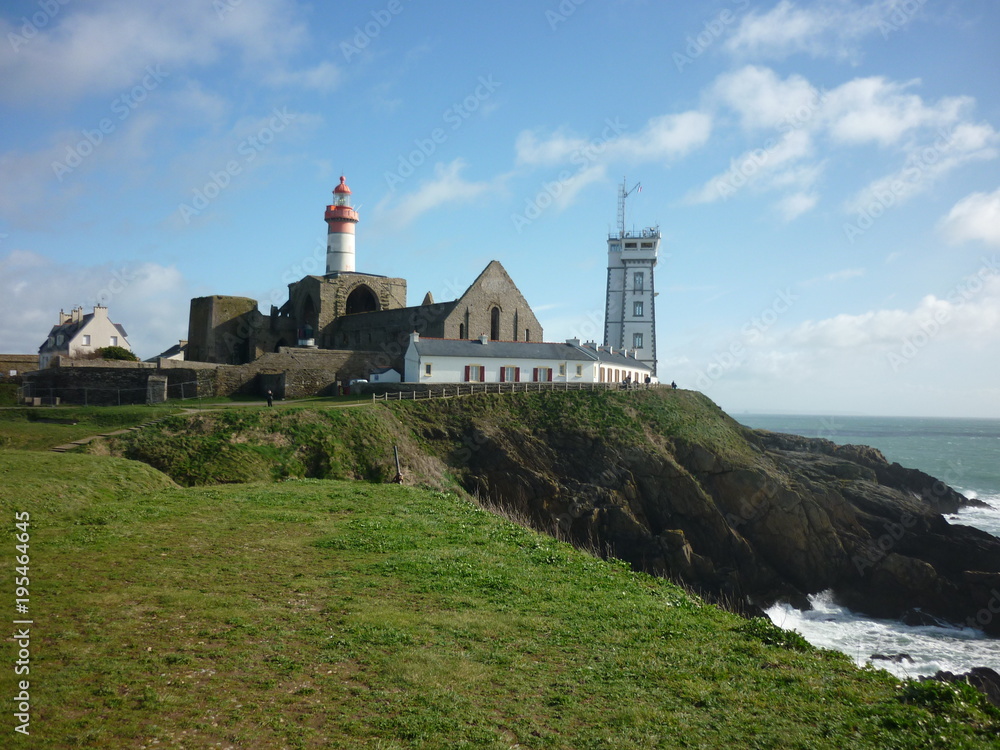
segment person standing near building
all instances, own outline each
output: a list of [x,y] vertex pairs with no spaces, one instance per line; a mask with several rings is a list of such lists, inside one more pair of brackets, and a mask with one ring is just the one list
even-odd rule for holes
[[272,408],[273,404],[273,394],[272,390],[268,390],[266,395],[267,401],[267,406]]

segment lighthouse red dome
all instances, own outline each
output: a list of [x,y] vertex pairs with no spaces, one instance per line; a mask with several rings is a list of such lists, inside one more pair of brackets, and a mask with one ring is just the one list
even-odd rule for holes
[[332,191],[336,194],[344,193],[349,194],[352,192],[346,183],[346,179],[344,176],[340,176],[340,184]]

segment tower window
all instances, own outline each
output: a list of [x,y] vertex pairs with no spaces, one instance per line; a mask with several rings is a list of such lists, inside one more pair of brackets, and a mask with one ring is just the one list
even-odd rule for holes
[[465,325],[464,323],[460,323],[459,328],[459,339],[466,339]]
[[637,291],[642,291],[644,287],[644,272],[636,272],[633,277],[634,281],[634,289]]
[[638,349],[643,348],[643,333],[633,333],[633,348]]
[[643,301],[635,301],[634,306],[633,313],[635,317],[643,317]]
[[499,340],[500,336],[500,311],[498,307],[492,307],[490,314],[491,321],[490,336],[490,340]]

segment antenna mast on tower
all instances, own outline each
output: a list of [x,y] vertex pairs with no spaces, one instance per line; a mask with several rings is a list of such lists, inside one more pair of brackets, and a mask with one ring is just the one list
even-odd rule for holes
[[623,182],[619,190],[618,203],[618,218],[619,238],[625,237],[625,204],[626,198],[634,192],[641,191],[641,183],[637,183],[630,189],[627,188],[627,178],[623,178]]

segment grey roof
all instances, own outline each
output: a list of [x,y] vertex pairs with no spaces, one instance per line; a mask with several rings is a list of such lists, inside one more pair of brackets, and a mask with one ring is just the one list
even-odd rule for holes
[[421,356],[440,356],[478,358],[570,360],[575,361],[596,361],[649,370],[649,367],[637,359],[620,354],[569,343],[493,341],[483,344],[477,339],[472,340],[427,338],[421,337],[414,345]]

